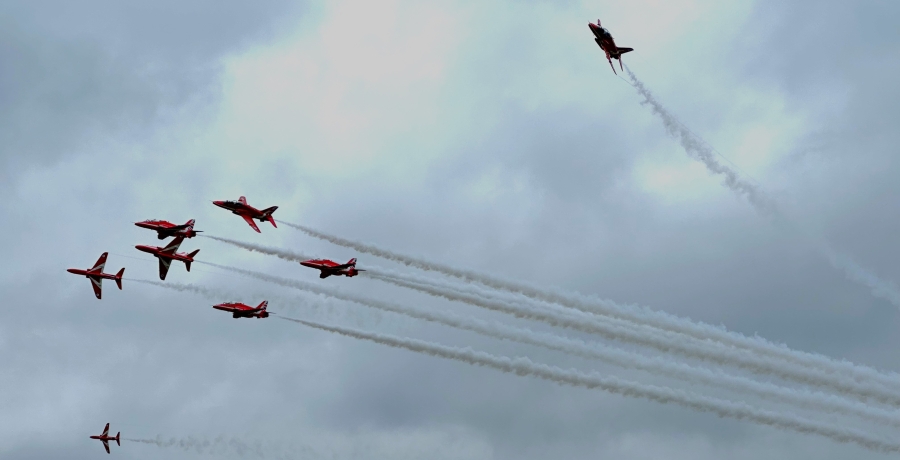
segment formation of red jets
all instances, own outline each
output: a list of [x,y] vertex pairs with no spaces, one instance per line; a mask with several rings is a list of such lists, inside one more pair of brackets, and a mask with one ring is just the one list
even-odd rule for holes
[[[195,219],[190,219],[181,226],[165,220],[152,219],[134,223],[139,227],[155,231],[159,240],[173,238],[166,246],[135,245],[137,250],[151,254],[158,259],[160,280],[165,280],[172,262],[177,261],[184,263],[186,270],[190,272],[191,265],[200,250],[181,253],[177,252],[184,240],[197,236],[200,231],[194,229]],[[214,205],[229,210],[243,218],[256,232],[261,233],[254,220],[267,221],[277,228],[273,213],[279,207],[275,206],[260,210],[248,205],[245,197],[241,196],[237,201],[213,201]],[[111,279],[115,281],[119,289],[122,289],[123,268],[115,275],[103,272],[108,255],[105,251],[92,268],[86,270],[71,268],[67,272],[87,277],[91,282],[97,299],[102,298],[102,279]],[[363,270],[355,268],[357,259],[353,258],[343,265],[328,259],[314,259],[303,261],[302,265],[320,270],[320,278],[324,279],[330,276],[356,276]],[[239,303],[225,303],[213,306],[215,309],[231,312],[234,318],[252,317],[265,318],[270,315],[266,310],[267,302],[264,301],[256,308]]]
[[[200,231],[194,229],[195,219],[190,219],[181,226],[165,220],[152,219],[134,223],[139,227],[155,231],[159,240],[174,238],[165,246],[135,245],[137,250],[151,254],[158,259],[160,280],[165,280],[172,261],[183,262],[188,273],[195,256],[199,253],[199,249],[186,253],[177,252],[184,240],[195,237]],[[242,196],[236,201],[212,201],[217,206],[229,210],[243,218],[257,233],[261,233],[254,220],[267,221],[277,228],[276,223],[272,215],[278,206],[259,210],[247,204],[246,198]],[[102,296],[102,279],[113,279],[121,291],[124,267],[115,274],[104,273],[108,253],[104,252],[91,269],[79,269],[71,268],[66,271],[74,274],[84,276],[90,280],[95,294],[99,300]],[[351,277],[356,276],[363,270],[355,268],[357,259],[353,258],[343,265],[328,259],[315,259],[304,261],[302,265],[320,270],[320,278],[326,278],[333,275]],[[229,302],[213,305],[214,309],[231,313],[233,318],[267,318],[272,313],[267,310],[268,302],[264,300],[256,307],[237,302]],[[89,437],[101,441],[107,453],[110,453],[109,442],[114,441],[120,446],[120,432],[115,437],[109,436],[109,422],[101,434]]]
[[[194,230],[195,219],[190,219],[184,224],[179,225],[163,220],[152,219],[134,223],[139,227],[155,231],[159,240],[175,238],[163,247],[140,245],[134,246],[140,251],[149,253],[158,259],[160,281],[165,279],[172,261],[183,262],[188,273],[199,249],[188,253],[177,253],[178,249],[184,240],[192,238],[202,231]],[[214,205],[230,211],[239,216],[257,233],[262,233],[254,220],[271,223],[273,227],[277,228],[273,214],[279,207],[273,206],[261,210],[249,205],[245,197],[241,196],[238,200],[212,201]],[[91,269],[86,270],[70,268],[67,272],[87,277],[91,282],[96,298],[102,299],[102,279],[113,279],[121,291],[124,268],[120,269],[115,275],[103,272],[108,254],[104,252]],[[300,262],[304,266],[319,270],[321,279],[336,276],[354,277],[364,270],[356,268],[357,258],[352,258],[347,263],[341,264],[328,259],[312,259]],[[634,48],[618,47],[609,31],[601,26],[600,20],[595,24],[589,22],[589,28],[593,34],[595,41],[605,53],[612,70],[616,73],[611,59],[617,59],[623,71],[621,56]],[[264,300],[257,306],[253,307],[242,303],[230,302],[213,305],[214,309],[231,313],[233,318],[267,318],[271,313],[267,311],[268,302]],[[89,437],[101,441],[107,453],[110,453],[109,442],[114,441],[120,446],[120,432],[114,437],[109,436],[109,423],[107,423],[102,434]]]

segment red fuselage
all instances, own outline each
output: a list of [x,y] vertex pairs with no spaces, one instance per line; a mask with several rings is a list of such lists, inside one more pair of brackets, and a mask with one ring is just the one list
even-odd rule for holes
[[105,449],[108,455],[110,453],[109,444],[110,441],[115,441],[117,445],[121,445],[120,442],[120,434],[122,433],[117,433],[115,437],[109,435],[109,423],[107,423],[102,434],[98,435],[90,436],[90,439],[94,439],[99,440],[102,442]]
[[248,318],[252,317],[259,318],[267,318],[270,313],[266,311],[267,305],[267,301],[263,301],[258,307],[254,307],[241,303],[225,303],[214,305],[213,308],[215,309],[232,313],[233,318]]
[[272,214],[279,207],[275,206],[260,210],[247,204],[245,197],[241,196],[238,201],[213,201],[214,205],[230,211],[234,214],[241,216],[256,232],[260,233],[259,228],[253,220],[255,219],[261,222],[267,221],[277,228],[275,221]]
[[262,211],[250,205],[236,201],[213,201],[213,204],[224,209],[226,209],[237,215],[244,217],[248,217],[264,221]]
[[148,220],[134,223],[136,226],[156,231],[160,240],[172,237],[192,238],[200,232],[193,230],[194,219],[190,219],[186,224],[178,225],[172,223],[164,220]]
[[608,31],[608,30],[596,24],[589,23],[589,27],[595,37],[595,40],[598,44],[610,57],[617,58],[618,56],[618,49],[612,36]]
[[171,253],[162,251],[164,248],[154,246],[140,245],[136,245],[135,248],[141,251],[149,253],[158,258],[162,258],[170,260],[176,260],[184,262],[192,262],[193,258],[190,254],[184,253],[171,252]]
[[355,267],[356,259],[351,259],[347,264],[338,264],[338,263],[328,259],[313,259],[300,262],[301,265],[319,270],[320,270],[320,278],[326,278],[330,276],[345,276],[350,277],[357,276],[361,270],[360,270]]
[[115,280],[117,275],[109,273],[101,273],[87,270],[70,268],[66,270],[70,273],[78,275],[82,275],[88,278],[95,278],[110,279]]
[[199,251],[199,249],[188,253],[176,253],[184,238],[178,237],[173,240],[164,248],[152,246],[140,245],[135,246],[138,250],[152,254],[159,260],[159,276],[161,280],[165,280],[169,268],[172,261],[182,261],[185,265],[186,270],[190,272],[191,265],[194,260],[193,258]]
[[589,23],[589,27],[595,37],[595,41],[605,53],[608,62],[614,73],[616,72],[611,61],[613,59],[617,59],[620,64],[620,69],[624,70],[622,60],[622,54],[633,51],[633,48],[622,47],[618,47],[609,31],[601,26],[599,19],[597,24]]
[[101,299],[102,295],[102,279],[108,279],[114,280],[121,291],[122,287],[122,278],[125,268],[120,269],[115,275],[103,272],[108,255],[105,251],[99,258],[93,267],[87,270],[72,268],[66,270],[70,273],[83,276],[89,279],[97,299]]

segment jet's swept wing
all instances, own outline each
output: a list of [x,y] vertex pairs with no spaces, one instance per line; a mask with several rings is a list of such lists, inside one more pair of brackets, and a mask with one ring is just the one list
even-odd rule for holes
[[165,280],[168,271],[171,263],[171,259],[169,259],[162,257],[158,257],[159,265],[159,275],[161,280]]
[[247,216],[241,216],[257,233],[261,233],[261,232],[257,225],[253,220],[253,219]]
[[163,248],[161,252],[164,253],[175,254],[178,249],[180,245],[184,239],[183,237],[177,237],[171,241],[165,248]]
[[101,299],[102,291],[102,278],[96,277],[89,277],[92,285],[93,290],[97,299]]
[[103,252],[95,264],[89,271],[94,272],[102,273],[104,269],[108,254],[107,252]]
[[105,440],[101,440],[105,449],[108,454],[110,454],[110,451],[108,441],[104,439]]
[[110,424],[108,422],[105,427],[103,432],[102,432],[101,436],[107,436],[109,431]]

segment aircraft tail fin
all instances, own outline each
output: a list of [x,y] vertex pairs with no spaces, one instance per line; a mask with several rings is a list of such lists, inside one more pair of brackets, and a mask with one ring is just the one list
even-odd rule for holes
[[357,258],[353,258],[348,261],[347,265],[351,267],[355,267],[357,262]]
[[115,438],[116,442],[118,446],[121,446],[120,441],[120,432],[117,432],[117,434]]
[[266,311],[268,303],[266,299],[259,304],[257,308],[261,310],[262,311]]
[[276,222],[275,221],[272,215],[274,211],[278,209],[278,206],[272,206],[261,211],[262,214],[264,219],[270,222],[273,226],[277,228]]
[[193,260],[193,258],[200,250],[198,249],[188,254],[187,255],[189,259],[185,261],[186,270],[190,273],[191,264]]
[[114,279],[119,289],[122,290],[122,278],[125,270],[124,266],[116,275]]
[[195,219],[191,219],[185,223],[185,227],[188,228],[193,228],[193,227],[195,223]]
[[623,65],[622,58],[621,60],[622,54],[632,51],[633,51],[633,48],[622,47],[618,47],[617,50],[617,58],[620,64],[620,70],[624,70]]

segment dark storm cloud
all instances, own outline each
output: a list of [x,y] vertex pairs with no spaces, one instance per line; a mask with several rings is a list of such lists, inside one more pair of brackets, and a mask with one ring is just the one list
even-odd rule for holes
[[257,39],[270,37],[279,20],[298,9],[285,0],[258,2],[123,2],[93,0],[88,2],[24,1],[3,3],[0,7],[0,165],[5,183],[15,178],[16,172],[33,164],[47,164],[67,154],[82,153],[105,138],[144,136],[173,111],[189,102],[210,103],[218,97],[219,57]]

